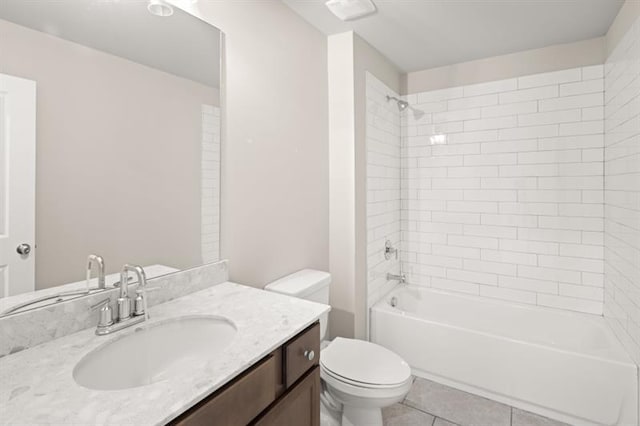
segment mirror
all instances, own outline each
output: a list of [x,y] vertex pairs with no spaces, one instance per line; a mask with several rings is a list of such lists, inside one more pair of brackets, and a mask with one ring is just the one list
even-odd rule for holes
[[95,269],[90,283],[86,281],[87,259],[90,254],[101,255],[105,262],[108,288],[118,284],[120,268],[126,263],[142,265],[149,278],[219,260],[220,140],[220,57],[222,34],[218,29],[163,1],[107,1],[103,0],[47,1],[1,0],[0,13],[0,315],[9,308],[41,298],[44,304],[74,297],[97,287]]

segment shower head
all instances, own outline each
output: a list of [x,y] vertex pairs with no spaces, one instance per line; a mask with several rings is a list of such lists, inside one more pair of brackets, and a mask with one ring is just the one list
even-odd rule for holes
[[394,97],[387,95],[386,97],[387,101],[389,101],[393,100],[397,102],[397,105],[400,112],[401,112],[408,108],[409,104],[407,101],[401,100],[396,97]]

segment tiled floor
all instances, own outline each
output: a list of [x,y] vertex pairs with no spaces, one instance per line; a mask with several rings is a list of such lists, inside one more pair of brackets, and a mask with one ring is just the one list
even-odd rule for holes
[[529,426],[567,426],[566,424],[543,417],[484,398],[461,391],[424,379],[416,378],[411,390],[403,402],[383,410],[384,426]]

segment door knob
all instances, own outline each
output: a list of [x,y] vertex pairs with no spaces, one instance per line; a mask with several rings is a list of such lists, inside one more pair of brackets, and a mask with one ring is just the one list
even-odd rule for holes
[[26,256],[27,255],[31,252],[31,247],[30,245],[26,243],[19,244],[16,250],[18,254]]

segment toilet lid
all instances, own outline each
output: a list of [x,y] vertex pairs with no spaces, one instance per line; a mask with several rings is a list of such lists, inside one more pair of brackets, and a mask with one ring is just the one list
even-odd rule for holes
[[391,351],[379,345],[360,340],[336,337],[331,344],[321,352],[320,362],[324,368],[334,374],[356,382],[374,385],[394,385],[402,383],[409,379],[411,373],[409,365],[401,358]]

